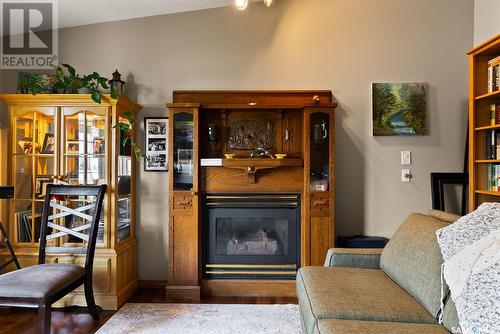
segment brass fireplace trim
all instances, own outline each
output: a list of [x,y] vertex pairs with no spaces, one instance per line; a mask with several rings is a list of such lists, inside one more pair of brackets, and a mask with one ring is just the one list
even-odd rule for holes
[[205,197],[208,199],[253,199],[258,198],[265,199],[269,198],[276,199],[299,199],[299,196],[295,195],[275,195],[269,194],[271,195],[254,195],[250,196],[236,195],[235,196],[229,195],[223,196],[225,195],[209,195]]
[[[215,206],[232,204],[245,205],[261,205],[264,203],[262,202],[239,202],[235,203],[227,202],[222,203],[216,202],[212,202],[214,203],[206,203],[207,206]],[[265,202],[265,205],[283,206],[285,205],[296,206],[299,204],[296,202]]]
[[277,265],[258,265],[236,264],[208,264],[207,263],[206,268],[228,268],[232,269],[236,268],[241,269],[288,269],[295,270],[297,269],[297,265],[293,264]]
[[222,270],[220,271],[206,271],[207,274],[214,275],[287,275],[294,276],[296,275],[296,271],[228,271]]

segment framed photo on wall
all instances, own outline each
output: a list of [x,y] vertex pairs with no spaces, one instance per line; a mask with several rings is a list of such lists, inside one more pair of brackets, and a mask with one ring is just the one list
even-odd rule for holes
[[168,171],[168,118],[157,118],[149,117],[144,119],[145,139],[145,152],[144,171]]

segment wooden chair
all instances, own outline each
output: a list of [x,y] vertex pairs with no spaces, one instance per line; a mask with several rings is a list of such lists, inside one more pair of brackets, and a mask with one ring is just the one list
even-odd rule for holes
[[[10,272],[0,276],[0,306],[23,307],[38,308],[39,326],[40,333],[46,334],[50,333],[51,319],[51,305],[83,284],[88,308],[94,320],[99,320],[99,312],[94,300],[92,282],[92,273],[98,228],[98,224],[101,214],[103,200],[107,185],[95,186],[68,186],[48,184],[42,213],[39,256],[38,265],[33,266]],[[74,264],[45,264],[47,240],[58,238],[66,235],[70,235],[88,242],[85,252],[86,256],[84,267]],[[79,196],[96,197],[93,202],[77,208],[68,207],[61,204],[63,199],[79,197]],[[72,229],[57,224],[57,220],[71,215],[76,216],[86,221],[84,225]],[[82,253],[82,248],[74,248],[75,254]],[[88,234],[81,233],[86,230],[90,230]],[[49,229],[54,230],[51,235]],[[90,211],[91,215],[84,212]]]
[[6,262],[0,265],[0,271],[12,263],[14,263],[17,269],[21,269],[20,265],[12,247],[10,241],[6,232],[1,222],[0,224],[0,231],[1,237],[10,254],[10,259]]
[[[0,271],[12,263],[14,263],[17,269],[21,269],[20,265],[14,252],[7,234],[1,222],[0,223],[0,232],[1,238],[8,250],[10,254],[10,259],[6,262],[0,265]],[[14,186],[0,186],[0,199],[10,199],[14,197]]]

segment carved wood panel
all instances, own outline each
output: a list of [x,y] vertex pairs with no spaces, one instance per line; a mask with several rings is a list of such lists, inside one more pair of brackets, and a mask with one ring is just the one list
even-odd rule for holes
[[189,195],[184,196],[182,195],[174,195],[173,198],[173,210],[180,210],[184,211],[187,210],[191,210],[193,206],[193,196]]
[[274,147],[275,139],[275,127],[274,120],[258,119],[235,119],[228,121],[229,134],[228,143],[228,147],[232,150],[252,150],[259,148],[270,149]]
[[330,212],[330,193],[313,193],[310,197],[310,207],[311,213],[315,213],[316,214],[320,213],[329,214]]

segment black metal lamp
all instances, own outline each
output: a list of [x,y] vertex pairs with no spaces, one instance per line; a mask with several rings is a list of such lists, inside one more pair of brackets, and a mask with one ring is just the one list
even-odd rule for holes
[[112,77],[112,79],[108,81],[110,88],[111,92],[116,92],[117,95],[124,95],[124,88],[125,84],[127,83],[121,80],[121,75],[117,69],[113,72]]

